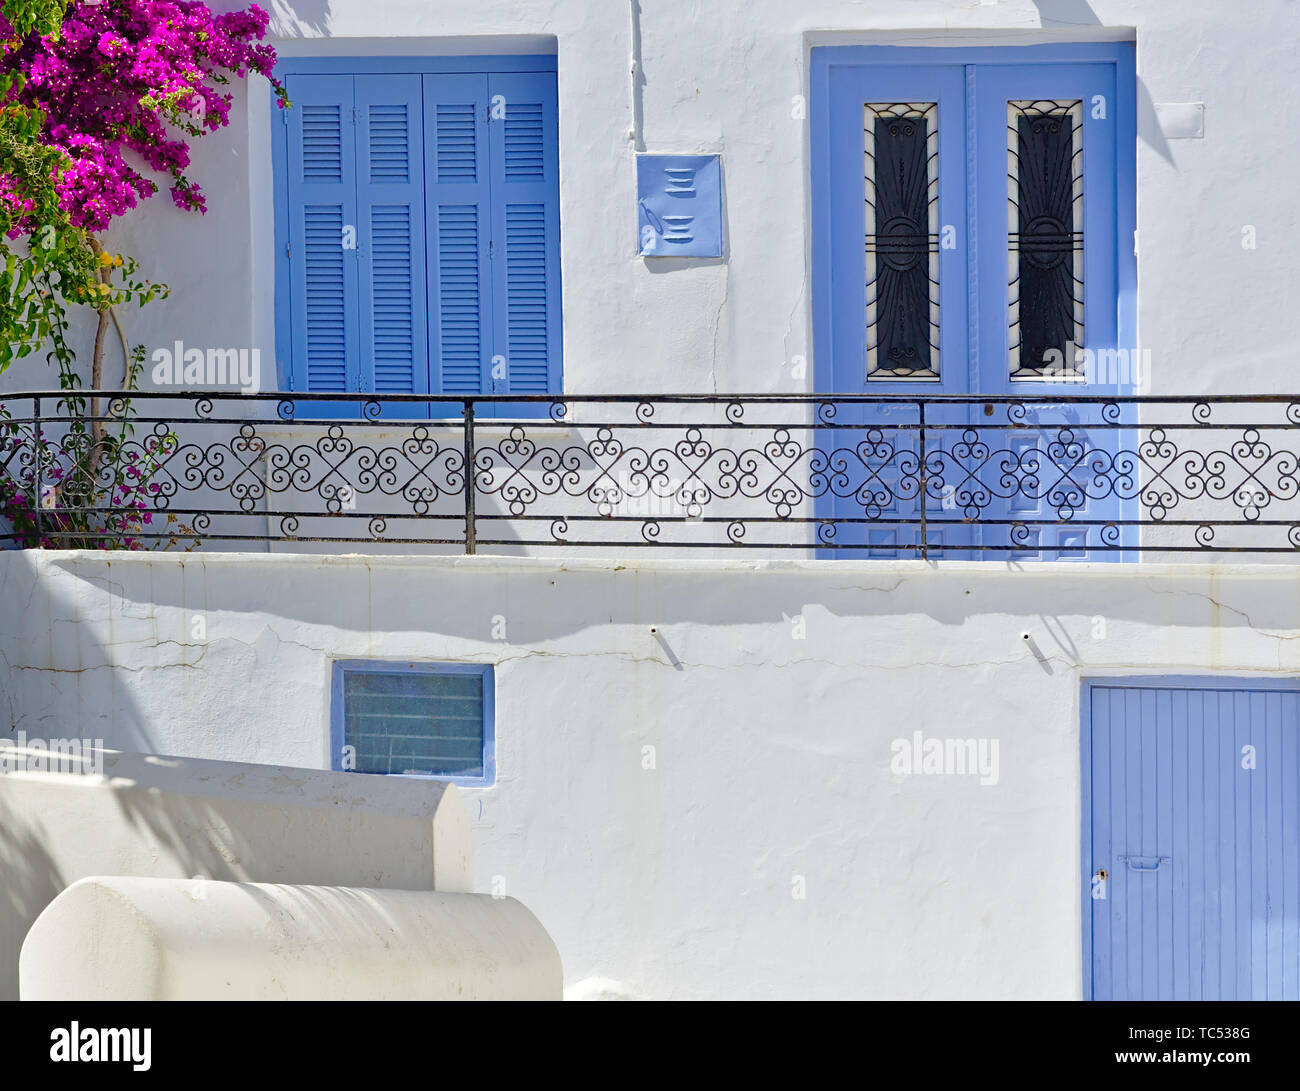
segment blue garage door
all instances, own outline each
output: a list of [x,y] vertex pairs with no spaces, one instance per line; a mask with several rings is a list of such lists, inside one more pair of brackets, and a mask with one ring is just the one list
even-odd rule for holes
[[1095,999],[1137,1000],[1196,999],[1300,999],[1300,685],[1252,682],[1127,682],[1091,684],[1085,691],[1083,757],[1085,995]]

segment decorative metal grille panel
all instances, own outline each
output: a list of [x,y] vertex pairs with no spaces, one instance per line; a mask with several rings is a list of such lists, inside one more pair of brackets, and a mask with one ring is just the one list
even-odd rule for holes
[[1084,345],[1082,106],[1081,101],[1008,101],[1008,174],[1009,362],[1012,379],[1084,378],[1076,362],[1076,351]]
[[[1300,396],[1121,397],[1054,395],[1051,404],[1006,396],[630,395],[455,397],[418,395],[194,392],[180,390],[122,394],[50,392],[6,396],[0,416],[0,484],[24,500],[15,522],[0,519],[0,542],[86,548],[125,538],[137,548],[199,541],[208,549],[259,541],[447,545],[466,552],[527,547],[727,549],[860,551],[898,536],[898,549],[926,556],[1043,556],[1243,552],[1300,556]],[[85,409],[118,439],[121,458],[89,470]],[[508,423],[479,419],[503,404],[531,404],[540,416]],[[439,422],[400,419],[431,412],[464,416]],[[313,418],[325,408],[357,413],[351,420]],[[887,406],[891,415],[864,423],[864,409]]]
[[864,149],[866,220],[866,379],[937,379],[939,375],[938,176],[937,103],[867,103],[864,107]]

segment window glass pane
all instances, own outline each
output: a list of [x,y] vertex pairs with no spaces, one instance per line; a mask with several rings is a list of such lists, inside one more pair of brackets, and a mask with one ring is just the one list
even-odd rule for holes
[[864,107],[864,159],[866,218],[866,351],[867,379],[937,379],[939,374],[938,345],[939,322],[938,271],[938,154],[937,103],[866,103]]
[[356,772],[475,777],[483,775],[484,731],[482,675],[477,673],[389,672],[348,670],[344,675],[344,744],[354,748]]
[[1008,101],[1008,230],[1010,369],[1012,378],[1033,379],[1083,377],[1076,364],[1076,349],[1083,347],[1083,194],[1082,103],[1078,101]]

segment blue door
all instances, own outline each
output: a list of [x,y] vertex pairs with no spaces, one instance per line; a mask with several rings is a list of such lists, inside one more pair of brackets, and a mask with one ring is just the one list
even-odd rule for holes
[[[815,232],[827,270],[814,289],[815,304],[824,304],[814,369],[819,393],[880,395],[885,401],[837,406],[833,429],[823,429],[818,436],[830,494],[820,513],[840,519],[833,537],[836,548],[861,547],[872,556],[916,555],[921,541],[920,410],[904,398],[969,392],[965,238],[967,133],[964,67],[955,63],[884,63],[895,51],[885,51],[881,63],[858,63],[856,50],[841,63],[828,64],[813,87],[824,95],[814,100],[815,163],[826,165],[813,181],[823,199]],[[953,525],[926,532],[928,546],[950,546],[971,541],[971,528]],[[934,515],[945,498],[931,494],[925,500]],[[947,411],[964,422],[966,405]]]
[[852,521],[835,527],[834,543],[888,556],[919,552],[923,522],[931,556],[1092,558],[1098,545],[1124,541],[1122,489],[1113,488],[1124,433],[1098,410],[1062,404],[1060,394],[1104,397],[1131,393],[1136,372],[1127,366],[1134,299],[1133,221],[1135,137],[1132,46],[1119,43],[994,49],[829,48],[814,50],[812,119],[815,382],[818,393],[869,397],[871,402],[837,406],[834,425],[818,438],[828,478],[819,515]]
[[1300,1000],[1300,682],[1287,682],[1119,680],[1085,686],[1083,741],[1083,823],[1084,986],[1086,999]]

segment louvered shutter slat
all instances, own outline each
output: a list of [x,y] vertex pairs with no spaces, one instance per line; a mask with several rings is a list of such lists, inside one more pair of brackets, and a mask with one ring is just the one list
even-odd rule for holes
[[[425,143],[426,214],[430,228],[429,290],[431,381],[434,390],[447,394],[482,394],[490,355],[490,284],[487,270],[490,233],[487,131],[487,76],[479,74],[432,74],[424,76],[424,118],[433,129]],[[447,415],[459,415],[460,407],[443,407]]]
[[354,88],[353,77],[340,75],[289,75],[286,85],[296,106],[286,115],[290,322],[290,382],[299,391],[342,392],[357,388],[359,380],[359,287],[356,267],[343,248],[343,228],[356,222],[356,180],[351,124]]
[[[492,127],[492,190],[494,239],[500,240],[500,250],[493,265],[494,351],[507,357],[507,381],[499,388],[502,393],[542,394],[560,391],[561,355],[558,181],[555,74],[547,72],[489,76],[489,90],[492,101],[504,101],[505,117]],[[502,408],[507,413],[523,412],[523,406]]]
[[[383,394],[428,393],[429,381],[423,156],[422,83],[420,75],[357,75],[356,79],[358,192],[362,229],[358,242],[362,295],[361,335],[363,389]],[[389,404],[381,407],[384,416],[409,417],[428,415],[425,406]]]

